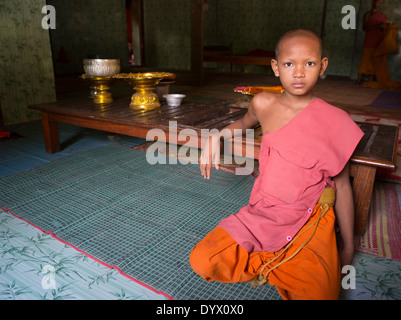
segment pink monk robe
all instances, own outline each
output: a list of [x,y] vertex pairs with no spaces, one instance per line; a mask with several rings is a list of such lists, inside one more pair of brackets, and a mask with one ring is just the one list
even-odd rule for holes
[[260,166],[260,175],[256,180],[247,206],[242,208],[237,214],[231,215],[220,222],[219,226],[228,232],[237,243],[250,253],[259,251],[276,252],[290,242],[310,217],[319,198],[327,185],[334,185],[332,178],[341,172],[349,160],[363,135],[362,131],[346,112],[330,105],[317,97],[313,102],[304,109],[290,122],[285,126],[278,130],[263,136],[259,158]]

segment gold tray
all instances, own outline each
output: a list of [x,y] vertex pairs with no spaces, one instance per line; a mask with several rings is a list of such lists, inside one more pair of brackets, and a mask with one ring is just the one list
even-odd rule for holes
[[113,77],[107,77],[99,76],[93,77],[89,76],[86,74],[82,74],[80,77],[85,80],[96,81],[107,81],[114,80]]
[[263,92],[282,93],[284,92],[284,88],[281,86],[263,87],[255,86],[253,87],[238,87],[234,89],[234,92],[240,93],[246,95],[250,95],[252,96],[258,93]]
[[121,73],[114,76],[114,78],[119,79],[132,79],[139,80],[152,79],[171,80],[175,80],[176,76],[175,74],[166,72],[150,72],[148,73]]

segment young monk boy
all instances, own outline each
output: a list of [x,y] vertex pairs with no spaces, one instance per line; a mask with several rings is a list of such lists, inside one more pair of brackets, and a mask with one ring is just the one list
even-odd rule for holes
[[[223,138],[232,138],[235,129],[246,130],[260,124],[263,131],[263,138],[259,157],[260,173],[254,184],[248,205],[235,214],[224,219],[202,240],[195,246],[190,256],[190,263],[194,271],[207,281],[217,281],[225,283],[248,282],[255,286],[268,282],[275,287],[284,299],[337,299],[340,291],[341,265],[351,265],[354,253],[353,240],[354,218],[353,199],[349,176],[349,160],[364,133],[345,112],[326,103],[313,95],[312,90],[318,79],[325,71],[328,65],[328,58],[322,58],[322,42],[318,35],[308,30],[298,29],[283,34],[276,47],[276,59],[272,60],[273,71],[280,80],[285,90],[283,94],[261,93],[254,97],[247,112],[242,119],[233,123],[226,128],[233,134],[223,134]],[[210,178],[213,159],[217,169],[219,155],[217,146],[220,142],[220,134],[209,138],[209,144],[205,146],[200,159],[201,172],[205,178]],[[340,253],[337,249],[334,225],[337,218],[343,244]]]

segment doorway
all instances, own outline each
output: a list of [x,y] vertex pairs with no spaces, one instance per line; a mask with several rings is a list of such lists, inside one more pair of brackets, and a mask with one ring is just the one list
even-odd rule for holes
[[126,9],[127,31],[127,43],[129,63],[132,66],[145,66],[144,44],[143,9],[143,0],[126,0]]

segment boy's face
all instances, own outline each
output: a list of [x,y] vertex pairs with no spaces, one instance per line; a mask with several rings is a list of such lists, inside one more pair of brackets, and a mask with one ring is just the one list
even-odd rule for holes
[[372,4],[372,7],[377,10],[379,10],[381,7],[383,3],[383,0],[374,0]]
[[275,74],[280,80],[286,92],[298,96],[304,96],[311,92],[319,77],[324,74],[328,64],[327,58],[321,59],[321,48],[318,40],[311,36],[301,36],[292,37],[282,40],[277,60],[272,60],[272,67]]

